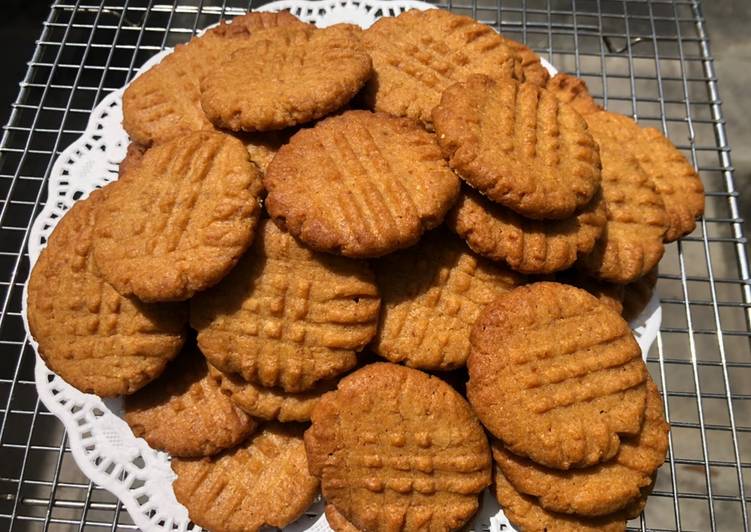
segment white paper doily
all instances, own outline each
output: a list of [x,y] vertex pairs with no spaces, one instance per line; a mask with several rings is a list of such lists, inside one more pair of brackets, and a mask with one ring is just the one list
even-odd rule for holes
[[[35,372],[36,387],[41,401],[65,425],[72,454],[78,466],[90,479],[119,498],[137,526],[146,532],[201,531],[200,527],[190,523],[187,510],[175,499],[171,484],[175,476],[170,467],[168,454],[151,449],[143,439],[136,438],[121,417],[121,400],[103,400],[97,396],[80,392],[49,370],[37,353]],[[119,162],[124,158],[129,139],[122,127],[122,88],[107,95],[92,112],[85,133],[62,153],[53,167],[49,178],[47,203],[30,229],[28,249],[31,266],[35,263],[54,226],[75,201],[88,195],[92,190],[116,179]],[[288,10],[301,19],[323,27],[342,22],[368,27],[380,16],[394,16],[408,9],[430,9],[433,5],[411,0],[282,0],[263,6],[260,11]],[[660,328],[661,312],[658,298],[654,295],[645,311],[631,324],[645,357]],[[476,530],[513,531],[491,494],[485,490],[480,509],[471,526]],[[331,531],[324,517],[322,504],[319,500],[296,522],[285,529],[292,531]],[[172,50],[166,50],[155,55],[141,67],[139,74],[161,61]],[[23,318],[29,338],[26,310],[26,293],[23,294]],[[544,66],[553,74],[556,70],[543,59]],[[31,339],[34,350],[38,345]]]

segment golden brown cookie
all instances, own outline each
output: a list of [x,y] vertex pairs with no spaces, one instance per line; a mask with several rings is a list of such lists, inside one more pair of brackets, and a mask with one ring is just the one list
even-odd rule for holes
[[485,75],[471,75],[465,82],[455,84],[444,91],[440,104],[433,111],[433,122],[438,140],[451,168],[463,179],[490,199],[526,217],[536,219],[563,219],[571,217],[576,210],[589,204],[600,187],[600,165],[599,150],[582,117],[568,105],[558,101],[555,95],[530,83],[520,84],[512,80],[497,82]]
[[257,427],[252,418],[235,405],[222,391],[219,379],[209,373],[205,359],[196,348],[190,347],[171,363],[163,375],[125,400],[125,419],[135,435],[144,439],[153,448],[165,451],[176,457],[198,457],[212,455],[241,443]]
[[326,394],[313,411],[312,426],[305,432],[305,443],[311,473],[320,478],[324,497],[355,527],[374,531],[397,530],[455,530],[465,524],[478,508],[478,495],[490,482],[491,464],[486,436],[470,407],[456,391],[440,379],[407,367],[386,363],[376,363],[362,368],[340,381],[337,391]]
[[644,276],[629,284],[624,286],[623,309],[622,313],[624,318],[628,321],[636,319],[646,307],[652,297],[658,278],[658,270],[656,266],[654,269],[649,272]]
[[520,492],[535,497],[544,509],[560,513],[594,516],[601,516],[619,511],[643,497],[642,490],[651,486],[654,473],[664,462],[668,446],[668,426],[665,421],[660,393],[652,380],[648,378],[646,406],[643,425],[638,435],[623,439],[618,452],[612,460],[592,467],[563,471],[547,468],[510,452],[499,442],[494,442],[492,449],[495,462],[501,469],[505,478]]
[[357,93],[371,75],[372,69],[370,58],[361,43],[358,34],[347,25],[337,25],[324,29],[309,27],[278,27],[255,33],[248,39],[247,46],[232,53],[225,61],[218,64],[209,76],[204,77],[201,83],[201,105],[208,118],[217,126],[236,131],[263,131],[280,129],[320,118],[342,107]]
[[609,113],[604,111],[587,115],[587,122],[593,135],[599,144],[603,167],[602,176],[602,188],[607,207],[607,222],[603,236],[590,254],[581,259],[579,266],[592,275],[606,281],[624,284],[643,276],[657,265],[664,252],[663,239],[668,221],[663,201],[654,184],[638,161],[624,146],[615,129],[616,125]]
[[592,202],[569,219],[558,221],[541,221],[524,218],[504,207],[493,203],[465,186],[459,200],[447,217],[447,225],[468,243],[470,248],[479,254],[490,259],[504,262],[514,270],[529,274],[546,274],[565,269],[573,265],[578,258],[591,252],[604,229],[607,217],[605,205],[599,193]]
[[454,235],[442,230],[435,230],[424,237],[417,245],[373,262],[382,302],[378,333],[372,344],[372,349],[388,360],[421,369],[450,370],[463,366],[469,353],[469,336],[471,327],[484,305],[488,304],[501,292],[507,291],[523,282],[522,277],[475,255]]
[[215,284],[224,277],[251,243],[260,210],[258,201],[261,191],[260,174],[248,158],[247,151],[240,141],[224,134],[212,132],[196,132],[153,147],[145,154],[141,163],[122,179],[112,185],[106,198],[97,209],[94,239],[94,255],[97,266],[103,277],[123,295],[134,295],[144,301],[166,301],[183,300]]
[[704,188],[701,180],[695,169],[670,141],[659,131],[653,128],[640,128],[640,135],[632,147],[634,154],[651,177],[664,202],[669,224],[665,237],[666,242],[671,242],[691,233],[696,225],[696,218],[704,214]]
[[364,111],[350,111],[318,123],[314,128],[300,130],[278,153],[268,168],[263,182],[268,192],[266,208],[276,222],[313,249],[353,257],[377,257],[416,243],[423,231],[439,225],[459,194],[459,181],[443,159],[434,136],[420,128],[410,120]]
[[187,317],[186,306],[181,304],[146,304],[119,294],[97,274],[92,255],[92,238],[95,209],[102,204],[112,185],[93,192],[88,198],[77,201],[58,223],[32,270],[28,285],[28,319],[31,333],[38,344],[38,351],[50,369],[58,374],[67,382],[82,391],[103,396],[113,396],[133,393],[162,373],[168,361],[180,351],[185,339]]
[[320,381],[334,377],[355,366],[358,352],[371,340],[376,331],[379,306],[379,299],[374,277],[367,263],[316,253],[304,247],[290,235],[281,231],[271,220],[264,220],[261,224],[257,241],[223,282],[214,288],[191,299],[191,325],[198,333],[198,345],[211,364],[225,373],[238,373],[246,380],[268,387],[278,386],[289,392],[299,392],[311,389]]
[[[704,189],[700,178],[694,168],[674,145],[659,130],[641,127],[630,118],[619,114],[604,112],[596,116],[614,137],[620,147],[627,146],[645,172],[652,180],[657,191],[661,197],[667,214],[668,229],[664,237],[666,242],[671,242],[694,231],[696,218],[702,215],[704,210]],[[588,117],[588,123],[592,120]]]
[[626,528],[626,521],[630,517],[621,512],[600,517],[586,517],[556,513],[548,511],[541,507],[535,498],[519,493],[505,478],[496,465],[494,477],[495,489],[495,496],[502,508],[505,515],[514,527],[525,532],[624,532]]
[[590,94],[584,81],[572,75],[564,73],[558,73],[547,82],[546,89],[554,94],[561,101],[568,104],[583,116],[603,110],[601,106],[597,104]]
[[206,117],[200,105],[200,81],[215,70],[218,64],[236,50],[248,45],[248,37],[260,29],[275,27],[304,27],[308,26],[287,12],[272,13],[250,13],[234,18],[231,23],[223,22],[216,28],[206,31],[202,36],[193,38],[189,43],[180,45],[159,63],[135,79],[127,88],[123,96],[123,126],[133,140],[143,145],[150,145],[155,142],[162,142],[198,130],[213,130],[213,125]]
[[597,298],[602,303],[608,306],[621,315],[624,307],[624,285],[615,284],[596,279],[576,269],[570,269],[556,274],[554,281],[569,284],[585,290]]
[[325,507],[325,514],[328,525],[335,532],[360,532],[360,529],[351,524],[332,504],[327,504]]
[[501,295],[485,308],[472,329],[467,397],[485,427],[512,451],[552,468],[563,469],[592,465],[611,459],[619,449],[621,434],[636,434],[641,426],[645,405],[647,371],[638,345],[627,323],[614,311],[583,290],[559,283],[541,282],[520,287]]
[[254,532],[265,526],[281,528],[299,518],[312,502],[318,491],[318,480],[309,474],[301,427],[294,425],[267,424],[240,446],[210,458],[194,459],[172,459],[171,466],[177,476],[173,486],[177,500],[187,508],[191,520],[202,527],[217,532]]
[[335,381],[325,382],[306,392],[294,394],[285,392],[277,388],[267,388],[247,381],[236,375],[224,373],[212,366],[209,366],[209,371],[219,382],[222,390],[240,409],[257,418],[269,420],[277,420],[281,422],[308,421],[314,407],[324,393],[336,388]]
[[470,18],[437,9],[422,11],[414,9],[395,17],[382,17],[363,33],[363,41],[373,60],[374,76],[366,86],[365,98],[371,108],[393,115],[411,118],[430,126],[432,109],[439,103],[443,91],[455,82],[462,81],[472,74],[481,73],[498,80],[523,77],[520,58],[493,29]]
[[606,124],[622,151],[625,147],[638,161],[643,170],[652,180],[657,191],[663,200],[668,220],[668,228],[664,238],[666,242],[671,242],[693,231],[696,218],[704,213],[704,193],[702,181],[694,168],[669,140],[659,131],[653,128],[642,128],[629,117],[613,113],[601,112],[602,107],[596,104],[589,94],[585,83],[576,77],[566,74],[558,74],[546,85],[561,101],[569,103],[584,116],[589,125],[590,115],[595,114],[597,122]]

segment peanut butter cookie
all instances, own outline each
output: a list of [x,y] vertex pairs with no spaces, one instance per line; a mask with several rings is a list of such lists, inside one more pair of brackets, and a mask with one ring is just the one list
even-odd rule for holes
[[579,266],[592,275],[603,280],[623,284],[631,282],[645,275],[657,265],[664,252],[663,238],[669,223],[663,201],[652,180],[639,162],[624,145],[615,131],[615,125],[608,112],[603,111],[586,115],[591,132],[599,144],[603,167],[602,193],[607,204],[607,223],[602,237],[590,254],[582,258]]
[[553,94],[530,83],[520,84],[512,80],[497,82],[485,75],[471,75],[464,82],[455,84],[444,91],[440,104],[433,111],[433,122],[439,142],[450,167],[463,179],[490,199],[526,217],[536,219],[563,219],[571,217],[576,210],[590,203],[601,185],[599,150],[582,117],[567,104],[560,102]]
[[225,373],[238,373],[246,380],[268,387],[278,386],[288,392],[298,393],[313,388],[318,382],[339,375],[355,366],[358,352],[371,340],[376,331],[380,301],[372,272],[366,262],[320,254],[303,247],[290,234],[282,232],[271,220],[263,220],[258,240],[223,282],[213,289],[198,295],[191,300],[191,326],[198,331],[198,345],[211,364]]
[[88,198],[77,201],[56,226],[31,273],[28,286],[28,319],[31,333],[38,344],[38,351],[50,369],[57,373],[67,382],[84,392],[105,396],[113,396],[133,393],[161,374],[168,362],[180,351],[185,339],[188,308],[182,304],[145,304],[133,298],[123,297],[98,276],[92,256],[94,213],[113,186],[109,185],[103,189],[92,192]]
[[235,18],[228,24],[225,20],[217,27],[206,31],[202,36],[193,38],[189,43],[178,45],[173,52],[156,65],[136,78],[127,88],[123,96],[123,126],[133,140],[143,145],[166,141],[193,131],[214,129],[200,106],[200,81],[214,72],[218,65],[235,51],[248,45],[248,38],[258,30],[275,27],[307,27],[304,23],[285,11],[276,13],[262,13],[252,12]]
[[97,207],[93,247],[96,264],[103,277],[123,295],[134,295],[144,301],[171,301],[188,299],[195,293],[214,285],[226,275],[251,243],[260,210],[258,202],[262,188],[258,169],[249,161],[247,151],[240,141],[224,134],[213,132],[196,132],[153,147],[143,156],[143,160],[122,179],[112,184],[106,199]]
[[253,419],[240,409],[222,392],[219,379],[209,373],[205,359],[195,347],[190,347],[168,366],[168,370],[158,379],[127,398],[125,402],[125,419],[137,437],[143,437],[151,447],[168,452],[173,456],[184,457],[198,457],[211,455],[242,442],[257,427]]
[[667,217],[668,228],[664,236],[666,242],[672,242],[693,231],[696,224],[696,218],[702,215],[704,210],[704,191],[702,182],[694,168],[674,145],[658,129],[641,127],[628,117],[613,113],[597,114],[597,120],[604,123],[598,126],[606,128],[617,140],[619,146],[626,146],[652,181],[663,202]]
[[481,73],[498,80],[523,77],[522,60],[497,32],[471,18],[436,9],[422,11],[414,9],[396,16],[379,18],[363,35],[363,42],[371,55],[375,74],[366,87],[365,98],[372,109],[393,115],[411,118],[429,126],[432,120],[431,111],[440,102],[442,92],[455,82],[464,81],[470,74]]
[[627,323],[614,311],[583,290],[558,283],[540,282],[520,287],[501,295],[484,310],[474,325],[471,336],[472,349],[467,363],[470,377],[467,386],[467,397],[485,427],[512,451],[552,468],[563,469],[592,465],[609,460],[618,452],[622,434],[634,435],[640,430],[645,407],[647,371],[638,345]]
[[610,134],[616,137],[619,147],[628,151],[637,159],[643,170],[652,180],[657,191],[663,200],[668,220],[668,228],[664,237],[666,242],[671,242],[693,231],[695,227],[695,219],[704,212],[704,190],[700,177],[689,162],[661,132],[653,128],[641,127],[630,118],[619,114],[605,112],[599,113],[603,108],[596,104],[590,95],[584,82],[576,77],[566,74],[558,74],[546,85],[561,101],[569,103],[584,116],[589,125],[589,115],[595,115],[597,121],[610,130]]
[[177,476],[173,486],[177,500],[187,508],[191,520],[203,528],[216,532],[255,532],[266,526],[282,528],[298,519],[311,504],[318,491],[318,480],[309,474],[301,426],[268,424],[238,447],[209,458],[195,459],[174,458],[170,464]]
[[560,221],[543,221],[527,219],[502,206],[493,203],[465,186],[462,194],[447,218],[447,225],[468,243],[470,248],[478,254],[490,259],[505,262],[511,269],[528,274],[548,274],[571,267],[578,259],[593,250],[604,229],[607,219],[607,211],[601,194],[596,194],[591,203],[568,219]]
[[669,428],[664,418],[662,401],[656,385],[649,379],[647,383],[646,407],[643,425],[638,435],[623,439],[618,452],[612,460],[592,467],[563,471],[547,468],[510,452],[499,441],[493,444],[493,456],[504,476],[519,492],[536,497],[541,507],[553,512],[591,516],[601,516],[620,510],[642,498],[642,490],[651,486],[654,473],[664,462],[668,446],[668,436]]
[[470,329],[483,307],[499,294],[521,284],[524,280],[521,276],[474,255],[457,237],[443,230],[435,230],[424,237],[417,245],[374,262],[377,280],[382,299],[379,329],[372,345],[374,351],[393,362],[403,362],[409,366],[422,369],[449,370],[464,366],[470,349],[469,342]]
[[456,530],[468,521],[478,508],[478,494],[490,483],[491,465],[486,436],[470,407],[460,395],[442,380],[403,366],[377,362],[363,368],[340,381],[338,389],[325,395],[314,409],[311,427],[305,432],[305,443],[311,473],[320,478],[324,497],[355,527],[373,531],[400,530]]
[[372,70],[371,59],[360,42],[358,30],[348,25],[337,25],[324,29],[309,27],[279,27],[257,32],[248,39],[247,47],[236,51],[201,82],[201,105],[208,118],[217,126],[236,131],[263,131],[280,129],[320,118],[344,106],[360,89],[371,75]]
[[350,111],[338,116],[326,119],[310,129],[303,129],[281,148],[267,170],[264,181],[268,194],[265,206],[274,220],[313,249],[358,258],[381,256],[416,243],[423,231],[439,225],[459,194],[459,180],[444,161],[434,136],[420,128],[410,120],[364,111]]

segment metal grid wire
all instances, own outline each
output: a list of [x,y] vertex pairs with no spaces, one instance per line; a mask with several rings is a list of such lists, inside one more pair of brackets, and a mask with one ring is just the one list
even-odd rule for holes
[[[662,261],[658,289],[663,308],[662,332],[649,355],[649,368],[662,391],[672,428],[669,458],[660,471],[644,517],[631,523],[641,530],[749,530],[747,477],[751,471],[751,350],[750,344],[751,290],[742,224],[714,68],[699,0],[462,0],[437,5],[472,16],[529,45],[562,70],[579,74],[607,107],[664,130],[701,171],[707,194],[706,215],[692,235],[669,247]],[[109,92],[125,84],[144,61],[162,48],[187,40],[195,30],[261,4],[245,0],[157,2],[153,0],[108,1],[58,0],[52,6],[0,144],[0,479],[0,529],[33,530],[133,529],[131,520],[114,497],[85,479],[73,462],[62,425],[39,403],[33,384],[34,355],[21,323],[21,293],[29,269],[26,245],[30,224],[45,203],[47,177],[58,154],[83,132],[91,109]]]

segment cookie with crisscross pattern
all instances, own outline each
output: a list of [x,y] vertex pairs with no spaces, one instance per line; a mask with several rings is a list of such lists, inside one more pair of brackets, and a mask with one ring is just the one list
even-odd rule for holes
[[624,145],[616,132],[611,113],[601,111],[587,116],[587,122],[594,137],[599,144],[603,166],[602,181],[603,196],[607,205],[607,222],[603,235],[590,254],[582,258],[579,263],[580,267],[596,277],[604,280],[623,284],[631,282],[645,275],[657,265],[664,252],[663,238],[668,227],[668,219],[662,197],[657,190],[653,181],[638,160]]
[[473,75],[444,91],[440,104],[433,111],[433,122],[440,145],[450,165],[463,179],[490,199],[528,218],[539,219],[562,219],[570,217],[576,210],[588,204],[600,188],[600,164],[599,151],[582,117],[565,103],[559,102],[555,95],[531,83],[518,83],[512,80],[498,82],[485,75]]
[[662,401],[658,389],[650,378],[647,383],[646,407],[643,424],[638,434],[622,440],[618,453],[609,461],[592,467],[563,471],[547,468],[510,452],[499,442],[494,442],[493,457],[505,476],[518,491],[536,497],[544,509],[560,513],[594,516],[606,515],[622,509],[642,497],[642,491],[651,485],[654,473],[664,462],[668,446],[668,426],[664,418]]
[[236,51],[217,66],[210,76],[205,77],[201,84],[201,106],[208,117],[216,126],[237,131],[264,131],[280,129],[320,118],[342,107],[358,92],[372,72],[371,59],[359,41],[359,27],[342,24],[322,29],[311,27],[277,27],[258,32],[248,40],[248,46]]
[[77,201],[58,223],[33,269],[28,284],[28,319],[31,332],[38,344],[38,351],[49,367],[69,383],[84,392],[107,396],[133,393],[161,374],[167,364],[180,350],[185,339],[187,308],[184,304],[145,304],[133,298],[123,297],[99,276],[93,261],[92,244],[95,218],[94,213],[114,185],[109,185],[103,189],[94,191],[88,198]]
[[484,310],[474,325],[471,336],[472,349],[468,360],[469,378],[466,395],[486,428],[512,451],[552,468],[565,469],[596,464],[612,458],[618,450],[623,434],[636,434],[640,429],[645,406],[647,371],[638,345],[627,323],[614,311],[583,290],[558,283],[540,282],[520,287],[501,295]]
[[97,209],[94,236],[94,258],[102,276],[122,294],[135,296],[144,301],[170,301],[187,299],[197,292],[215,284],[232,268],[250,244],[260,210],[258,202],[262,188],[258,169],[249,161],[246,149],[239,140],[217,132],[196,132],[155,146],[145,153],[141,162],[111,186],[108,196]]
[[373,60],[374,75],[366,87],[366,100],[374,110],[418,120],[428,126],[432,123],[431,111],[438,104],[444,90],[456,82],[465,80],[470,74],[481,73],[498,80],[525,77],[521,58],[493,29],[470,18],[439,9],[407,11],[396,17],[383,17],[364,32],[363,41]]
[[414,369],[387,363],[376,363],[362,368],[341,381],[336,391],[325,395],[313,411],[311,428],[306,431],[305,441],[311,473],[320,478],[324,497],[354,526],[366,530],[423,530],[434,531],[459,529],[478,509],[478,495],[490,482],[490,458],[485,434],[470,407],[456,391],[443,381]]
[[244,440],[256,427],[255,421],[232,402],[223,392],[218,378],[210,373],[205,358],[192,345],[170,364],[164,375],[136,393],[126,398],[124,417],[136,436],[144,438],[152,447],[180,457],[196,457],[213,455],[222,450],[236,445]]
[[629,151],[638,161],[643,170],[651,179],[664,204],[667,216],[668,228],[664,236],[665,242],[671,242],[693,231],[696,224],[695,219],[704,212],[704,190],[700,177],[693,167],[674,145],[658,129],[641,127],[629,117],[614,113],[602,112],[602,107],[595,103],[588,91],[584,81],[568,74],[560,73],[547,83],[547,88],[556,95],[558,99],[571,105],[584,116],[589,124],[591,115],[602,127],[607,127],[615,138],[620,149]]
[[208,30],[201,37],[195,37],[188,43],[179,45],[158,64],[136,78],[126,89],[123,96],[123,126],[133,140],[143,145],[161,142],[198,130],[214,130],[213,126],[204,113],[200,104],[200,83],[203,78],[213,73],[219,63],[224,60],[233,52],[248,45],[249,36],[262,29],[281,26],[288,27],[305,27],[306,25],[288,12],[283,11],[276,13],[262,13],[252,12],[235,18],[229,23],[223,21],[218,27]]
[[393,362],[403,362],[408,366],[424,369],[450,370],[463,366],[469,353],[469,336],[471,327],[484,305],[488,304],[499,294],[521,284],[524,280],[522,276],[475,255],[458,239],[448,231],[435,230],[424,237],[417,245],[374,262],[382,303],[378,332],[372,346],[374,351]]
[[658,129],[641,127],[630,118],[619,114],[606,112],[587,119],[588,123],[595,119],[602,123],[597,127],[606,127],[615,138],[619,146],[627,146],[629,151],[636,159],[644,171],[651,179],[664,204],[667,218],[667,230],[664,236],[665,242],[671,242],[692,232],[696,225],[696,218],[704,213],[704,189],[700,178],[695,169],[673,144]]
[[440,224],[459,194],[459,180],[444,161],[434,135],[425,131],[410,120],[366,111],[350,111],[317,123],[315,127],[299,131],[277,154],[267,169],[264,181],[268,194],[265,205],[272,218],[292,234],[314,249],[356,258],[377,257],[416,243],[423,232]]
[[289,234],[282,231],[270,220],[265,220],[260,228],[258,240],[228,276],[216,287],[191,299],[191,326],[198,331],[198,345],[211,364],[225,372],[239,374],[245,379],[267,387],[279,386],[286,391],[296,393],[311,389],[320,381],[334,377],[354,367],[357,360],[356,355],[375,335],[380,301],[372,272],[366,262],[316,253],[303,246]]
[[267,424],[242,444],[213,457],[198,459],[172,459],[171,466],[177,476],[173,484],[175,496],[179,502],[185,506],[192,521],[206,529],[218,532],[247,532],[256,531],[266,526],[282,528],[299,518],[312,502],[318,491],[318,480],[309,474],[301,427],[293,424]]

